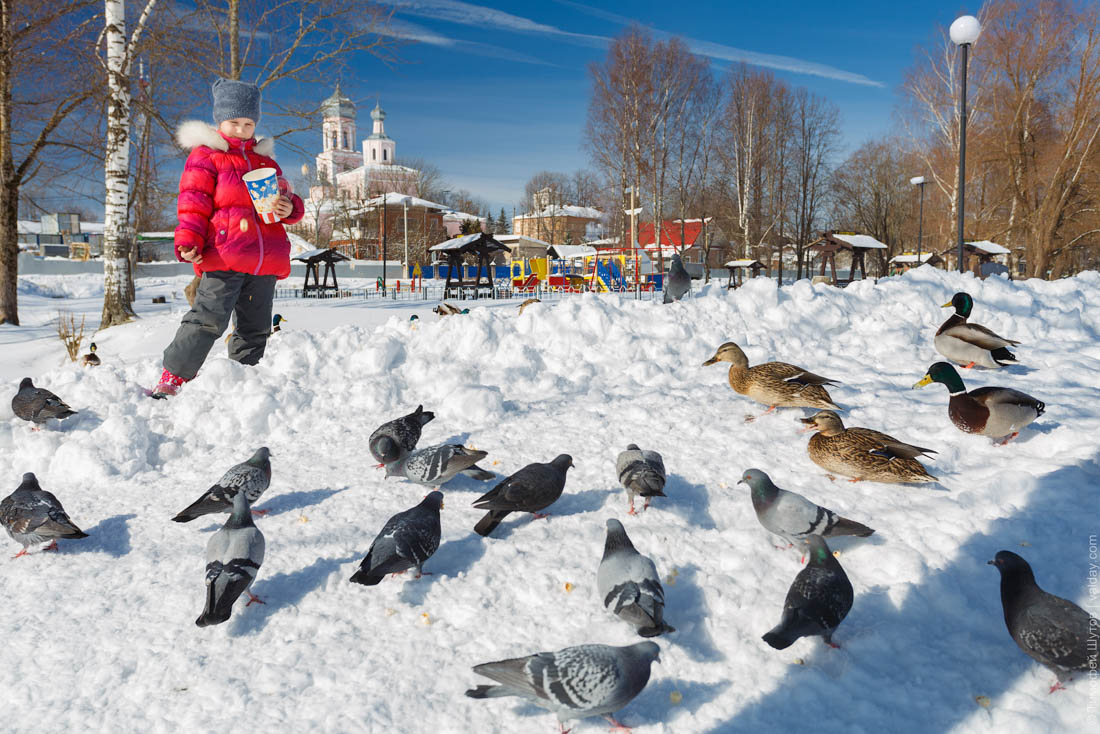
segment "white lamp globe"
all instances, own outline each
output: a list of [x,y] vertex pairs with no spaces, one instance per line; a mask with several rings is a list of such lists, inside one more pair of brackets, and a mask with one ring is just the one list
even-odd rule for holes
[[969,45],[974,43],[980,34],[981,28],[979,21],[976,17],[969,15],[965,15],[956,19],[950,26],[949,33],[951,40],[957,45]]
[[925,177],[921,176],[917,176],[910,179],[910,183],[913,185],[919,185],[925,183]]

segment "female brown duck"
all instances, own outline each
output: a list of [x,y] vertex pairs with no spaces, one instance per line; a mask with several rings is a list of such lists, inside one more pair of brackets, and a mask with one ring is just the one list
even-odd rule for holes
[[837,408],[823,385],[838,383],[834,380],[820,376],[794,365],[780,362],[768,362],[749,368],[747,357],[738,345],[732,342],[721,344],[714,356],[702,364],[706,366],[722,361],[731,363],[728,378],[730,386],[737,392],[765,405],[769,406],[768,413],[779,407]]
[[851,481],[867,480],[888,483],[933,482],[938,479],[929,474],[916,457],[937,452],[928,449],[904,443],[890,436],[874,430],[858,427],[846,429],[838,415],[827,409],[801,421],[817,432],[809,441],[808,452],[811,459],[828,472],[851,477]]

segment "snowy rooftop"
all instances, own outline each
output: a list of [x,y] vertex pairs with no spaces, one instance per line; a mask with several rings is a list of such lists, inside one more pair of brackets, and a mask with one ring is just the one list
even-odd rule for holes
[[585,218],[590,219],[602,219],[603,213],[595,208],[574,206],[569,205],[561,206],[553,205],[544,208],[540,212],[517,215],[514,219],[533,219],[559,216]]
[[995,255],[1010,254],[1010,250],[1000,245],[987,240],[979,241],[967,242],[964,244],[986,253]]
[[740,259],[734,260],[725,263],[724,267],[731,268],[739,268],[756,266],[763,267],[765,266],[757,260],[751,259]]
[[856,234],[845,234],[833,233],[833,237],[848,243],[854,247],[873,249],[887,249],[887,245],[868,235]]
[[548,250],[547,254],[551,257],[562,259],[570,259],[595,256],[598,251],[593,247],[581,245],[552,245]]
[[508,234],[494,234],[494,238],[503,244],[511,250],[513,250],[520,246],[527,247],[535,247],[550,248],[550,244],[542,240],[524,235]]
[[[912,263],[917,263],[917,255],[914,253],[904,253],[891,258],[889,262],[901,264]],[[932,252],[922,252],[920,258],[920,263],[926,263],[936,255]]]

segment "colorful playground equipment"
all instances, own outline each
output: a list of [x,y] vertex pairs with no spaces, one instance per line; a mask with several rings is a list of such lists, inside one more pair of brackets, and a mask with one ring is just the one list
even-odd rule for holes
[[652,290],[661,286],[662,276],[647,252],[643,249],[617,248],[600,249],[595,256],[585,258],[585,268],[590,289],[597,292],[615,292],[630,291],[640,288],[644,290]]
[[548,248],[546,257],[514,259],[511,264],[511,277],[513,289],[531,293],[537,288],[572,291],[614,292],[633,291],[637,286],[648,291],[661,286],[661,275],[648,254],[642,249],[619,248],[597,249],[588,246],[556,245]]

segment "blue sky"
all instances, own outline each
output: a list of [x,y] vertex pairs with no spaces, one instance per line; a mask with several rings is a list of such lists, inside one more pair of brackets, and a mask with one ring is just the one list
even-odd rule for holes
[[341,81],[344,89],[360,106],[358,137],[369,134],[369,111],[377,95],[387,113],[387,132],[397,140],[397,157],[419,157],[435,162],[452,188],[466,188],[497,210],[517,205],[527,178],[542,169],[570,172],[587,164],[581,142],[589,94],[588,63],[603,60],[609,41],[634,19],[657,34],[682,36],[691,48],[711,60],[718,75],[739,59],[769,69],[781,78],[829,98],[840,107],[843,139],[847,150],[890,131],[898,87],[919,46],[930,41],[958,15],[977,12],[979,5],[932,0],[898,4],[862,0],[850,2],[657,2],[613,0],[583,3],[563,0],[476,3],[453,0],[381,0],[394,8],[393,32],[420,42],[400,47],[401,63],[391,67],[371,57],[359,59]]

